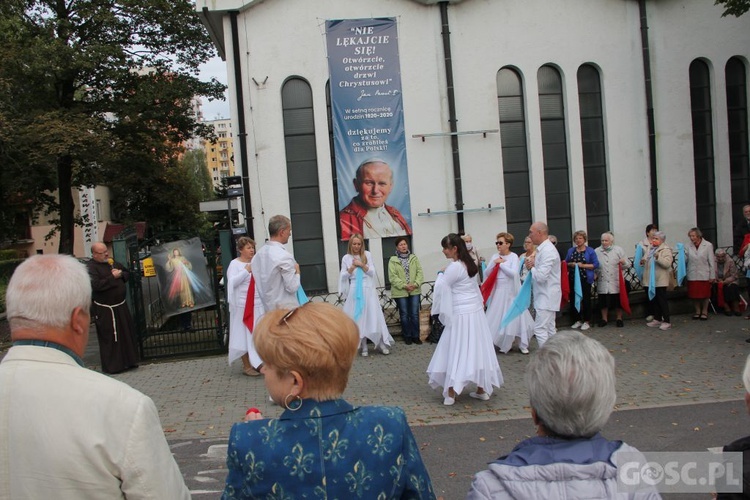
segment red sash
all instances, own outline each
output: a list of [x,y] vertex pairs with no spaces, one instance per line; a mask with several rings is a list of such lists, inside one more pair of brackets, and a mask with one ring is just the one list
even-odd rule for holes
[[561,262],[561,291],[562,293],[560,306],[562,307],[569,302],[570,298],[570,287],[567,261],[563,260]]
[[243,322],[250,332],[252,334],[254,326],[254,307],[255,285],[254,277],[251,275],[245,306],[243,314]]
[[483,303],[486,303],[489,298],[496,283],[497,279],[498,272],[500,265],[496,264],[493,268],[490,273],[485,279],[480,288],[482,293]]
[[747,251],[748,245],[749,243],[750,245],[750,233],[746,234],[745,234],[739,251],[739,255],[740,257],[744,257],[745,252]]
[[629,299],[622,269],[622,264],[618,264],[619,294],[620,306],[628,315],[632,315],[631,308],[629,303]]

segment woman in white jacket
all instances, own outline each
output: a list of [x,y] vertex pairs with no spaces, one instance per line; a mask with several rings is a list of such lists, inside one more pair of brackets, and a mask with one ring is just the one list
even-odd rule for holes
[[344,312],[352,318],[359,328],[361,354],[364,358],[369,355],[367,343],[368,339],[385,355],[389,354],[393,339],[388,330],[375,288],[376,275],[370,252],[364,249],[364,240],[362,235],[354,234],[349,240],[347,254],[343,257],[340,275],[339,292],[347,297],[343,308]]

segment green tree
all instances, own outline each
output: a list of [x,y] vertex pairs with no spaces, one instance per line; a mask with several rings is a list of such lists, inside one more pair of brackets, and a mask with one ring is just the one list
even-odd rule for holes
[[[203,82],[197,78],[198,67],[215,53],[213,46],[189,0],[1,0],[0,5],[0,179],[0,198],[13,199],[36,211],[58,214],[60,253],[72,253],[75,220],[71,189],[79,185],[107,184],[115,190],[123,207],[140,207],[144,200],[158,200],[156,180],[173,178],[181,143],[195,134],[209,136],[210,132],[193,117],[191,99],[200,97],[221,98],[224,86],[215,80]],[[13,214],[0,215],[0,225],[9,222]],[[122,181],[131,191],[116,186]]]
[[717,5],[724,5],[725,10],[722,16],[732,15],[738,17],[744,14],[750,10],[750,0],[716,0],[715,3]]
[[201,201],[208,201],[216,197],[213,187],[212,179],[207,167],[205,152],[201,149],[186,150],[182,162],[195,178]]

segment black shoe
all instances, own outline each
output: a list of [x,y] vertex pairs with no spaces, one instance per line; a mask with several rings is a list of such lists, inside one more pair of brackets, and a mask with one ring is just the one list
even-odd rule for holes
[[412,340],[409,338],[405,338],[405,340],[404,340],[406,345],[410,345],[412,344]]
[[744,342],[750,343],[750,338],[746,339],[746,341]]
[[597,325],[599,327],[606,327],[608,323],[608,322],[604,320],[600,320]]
[[623,320],[619,319],[617,320],[616,321],[616,326],[619,327],[623,327],[624,325],[624,324]]
[[424,343],[418,338],[416,339],[414,339],[414,343],[418,345],[422,345]]

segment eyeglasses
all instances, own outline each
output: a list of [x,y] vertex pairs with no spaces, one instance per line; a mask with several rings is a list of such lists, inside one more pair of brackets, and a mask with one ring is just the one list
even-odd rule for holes
[[508,242],[501,241],[497,241],[495,242],[496,246],[500,246],[505,244]]
[[306,304],[310,302],[306,302],[306,303],[300,306],[294,308],[288,311],[281,319],[278,324],[279,327],[283,324],[290,328],[288,321],[294,314]]

